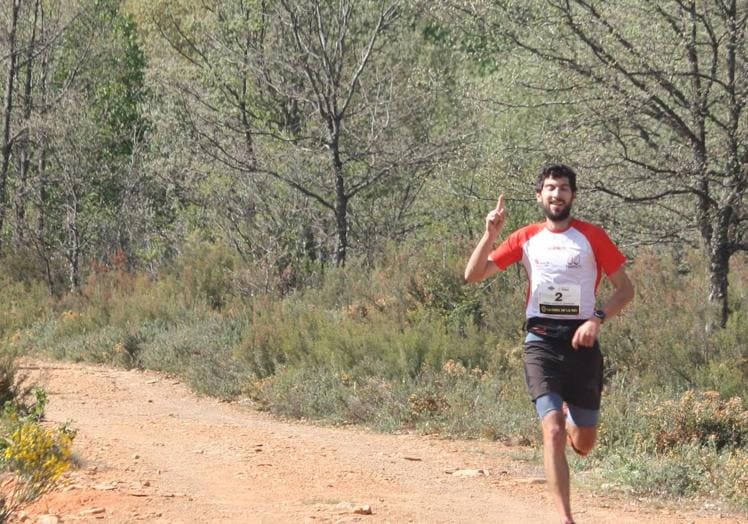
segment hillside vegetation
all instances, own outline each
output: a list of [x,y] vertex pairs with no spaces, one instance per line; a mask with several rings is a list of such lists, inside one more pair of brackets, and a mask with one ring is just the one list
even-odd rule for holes
[[[44,354],[54,358],[160,370],[183,377],[199,392],[227,398],[250,397],[261,408],[282,416],[335,424],[360,424],[382,431],[412,430],[449,437],[492,439],[520,445],[540,445],[539,429],[523,383],[521,339],[524,283],[520,273],[510,270],[482,287],[463,286],[457,245],[442,249],[402,248],[392,252],[379,264],[364,270],[354,265],[297,275],[305,286],[290,290],[283,274],[277,277],[266,294],[253,291],[259,268],[244,266],[228,248],[203,242],[190,245],[179,267],[157,279],[112,265],[100,265],[93,269],[80,294],[49,300],[42,284],[5,281],[1,299],[10,306],[3,320],[3,351],[12,354]],[[604,483],[632,492],[676,496],[698,496],[740,505],[746,501],[748,457],[748,413],[744,401],[748,374],[746,288],[748,265],[743,261],[734,268],[736,296],[729,326],[712,335],[705,334],[703,320],[707,310],[698,289],[706,285],[703,264],[698,255],[676,257],[642,251],[629,267],[639,295],[624,315],[604,325],[603,341],[607,370],[600,444],[592,459],[574,464],[606,479]]]
[[[708,497],[743,506],[748,498],[746,386],[748,375],[747,237],[748,138],[748,6],[735,0],[682,1],[484,0],[475,2],[406,0],[11,0],[0,6],[0,297],[5,306],[0,325],[9,407],[33,403],[26,390],[16,388],[15,358],[33,352],[60,358],[157,369],[185,377],[198,391],[227,398],[246,396],[276,414],[339,424],[362,424],[385,431],[407,430],[537,445],[537,425],[524,390],[521,359],[523,276],[516,267],[479,286],[464,286],[460,274],[499,194],[506,195],[507,231],[538,219],[532,182],[542,163],[568,163],[580,173],[575,215],[603,226],[627,256],[638,295],[634,304],[603,328],[608,380],[599,452],[573,466],[607,478],[603,484],[639,493]],[[6,417],[6,441],[20,419]]]

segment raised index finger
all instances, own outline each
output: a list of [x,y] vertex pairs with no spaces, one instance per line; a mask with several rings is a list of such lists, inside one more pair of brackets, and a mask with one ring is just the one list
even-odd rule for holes
[[501,211],[504,209],[504,205],[503,200],[504,200],[504,196],[503,194],[499,194],[501,195],[499,196],[496,208],[497,211]]

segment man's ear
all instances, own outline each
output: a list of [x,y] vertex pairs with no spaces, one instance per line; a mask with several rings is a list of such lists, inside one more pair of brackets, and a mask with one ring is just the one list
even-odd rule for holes
[[536,201],[539,203],[543,202],[542,201],[542,196],[540,192],[536,192]]

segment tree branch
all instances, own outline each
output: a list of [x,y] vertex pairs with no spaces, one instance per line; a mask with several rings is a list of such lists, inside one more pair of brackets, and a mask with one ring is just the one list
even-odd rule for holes
[[615,191],[596,183],[593,187],[594,190],[614,196],[626,202],[633,203],[642,203],[656,201],[668,196],[684,195],[696,193],[693,189],[674,190],[669,190],[661,192],[657,194],[639,197],[626,195]]

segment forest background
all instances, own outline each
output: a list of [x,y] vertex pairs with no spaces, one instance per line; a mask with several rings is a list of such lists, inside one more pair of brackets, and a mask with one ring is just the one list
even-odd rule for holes
[[6,401],[19,394],[14,359],[24,353],[156,369],[184,376],[198,391],[228,398],[247,396],[275,414],[331,423],[355,423],[386,431],[413,430],[449,436],[494,439],[538,448],[539,432],[523,383],[521,348],[525,278],[515,267],[480,286],[464,286],[461,271],[500,192],[506,196],[509,229],[539,219],[532,183],[541,163],[567,162],[580,173],[576,216],[602,225],[627,255],[638,297],[622,316],[605,324],[603,338],[608,368],[599,448],[591,459],[573,462],[587,483],[628,492],[694,498],[745,511],[748,498],[748,343],[747,175],[748,4],[734,0],[668,1],[494,0],[427,2],[416,0],[7,0],[0,8],[0,146],[0,299],[5,306],[0,325]]

